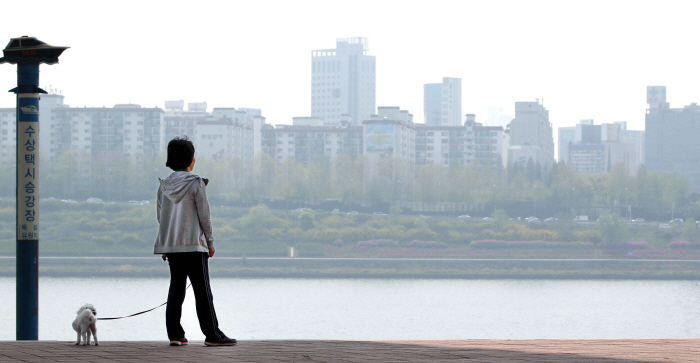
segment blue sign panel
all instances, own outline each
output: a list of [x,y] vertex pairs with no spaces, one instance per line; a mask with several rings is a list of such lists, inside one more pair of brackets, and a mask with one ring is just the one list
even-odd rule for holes
[[38,175],[39,167],[39,94],[18,94],[18,103],[17,144],[17,204],[18,208],[17,219],[17,241],[39,240],[39,179]]
[[18,122],[39,122],[39,96],[36,97],[18,97],[18,104],[19,108],[18,113]]

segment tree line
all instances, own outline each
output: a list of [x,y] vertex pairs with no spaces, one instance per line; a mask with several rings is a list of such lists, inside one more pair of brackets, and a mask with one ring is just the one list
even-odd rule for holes
[[[563,162],[555,162],[551,169],[538,172],[514,170],[507,174],[501,165],[485,165],[477,162],[446,167],[439,165],[410,165],[401,159],[381,159],[374,165],[364,156],[341,154],[332,160],[317,160],[305,165],[291,158],[278,163],[267,155],[260,155],[247,165],[239,159],[210,160],[198,157],[194,172],[210,179],[208,194],[215,203],[251,206],[260,203],[270,203],[287,208],[297,208],[301,206],[336,205],[346,209],[360,208],[388,210],[405,202],[433,203],[448,202],[465,204],[477,216],[491,215],[496,209],[504,209],[509,216],[567,217],[586,214],[592,217],[608,212],[627,218],[644,218],[648,220],[666,220],[673,216],[699,219],[700,209],[698,194],[691,191],[685,179],[677,175],[649,172],[643,167],[631,176],[622,165],[614,166],[609,173],[580,174]],[[41,198],[74,199],[100,198],[107,201],[152,200],[158,187],[158,178],[166,178],[172,171],[165,167],[165,153],[147,156],[135,161],[121,156],[92,155],[69,150],[52,160],[41,162]],[[14,165],[2,165],[0,169],[0,196],[14,197]]]

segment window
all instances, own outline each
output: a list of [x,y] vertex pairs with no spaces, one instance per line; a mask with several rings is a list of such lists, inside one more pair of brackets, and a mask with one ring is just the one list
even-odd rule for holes
[[91,141],[91,137],[85,137],[84,140],[87,141]]
[[138,120],[137,125],[142,125],[145,123],[143,121],[139,121]]

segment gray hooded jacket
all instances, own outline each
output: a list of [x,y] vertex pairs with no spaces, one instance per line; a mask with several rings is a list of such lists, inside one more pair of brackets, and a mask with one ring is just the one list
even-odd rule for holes
[[210,211],[205,188],[209,180],[188,172],[173,172],[169,177],[163,180],[159,178],[160,184],[157,194],[157,218],[160,225],[158,235],[155,242],[154,254],[161,254],[185,252],[208,252],[208,248],[214,248],[214,241],[211,223]]

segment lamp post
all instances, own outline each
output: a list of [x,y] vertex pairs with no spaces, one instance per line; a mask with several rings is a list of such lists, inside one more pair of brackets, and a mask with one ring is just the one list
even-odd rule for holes
[[33,37],[24,36],[19,38],[12,38],[3,52],[5,57],[0,58],[0,63],[17,64],[17,87],[9,91],[16,94],[17,101],[16,112],[16,224],[16,340],[38,340],[38,263],[39,227],[39,95],[47,92],[39,88],[39,64],[58,64],[58,58],[67,47],[57,47],[51,46]]

